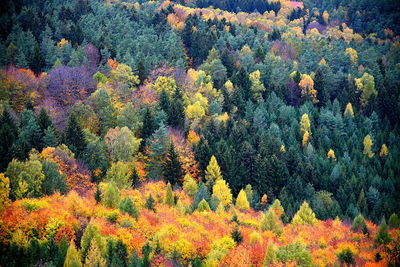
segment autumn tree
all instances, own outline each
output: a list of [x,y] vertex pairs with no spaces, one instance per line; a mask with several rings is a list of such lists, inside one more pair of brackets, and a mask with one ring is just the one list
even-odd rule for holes
[[141,139],[136,138],[132,132],[127,126],[121,128],[117,127],[108,131],[105,137],[105,140],[112,160],[115,161],[121,160],[120,161],[128,162],[132,160],[139,149]]
[[301,82],[300,80],[299,86],[301,89],[301,94],[302,98],[306,99],[306,100],[310,99],[315,104],[319,102],[319,101],[317,98],[317,92],[314,88],[314,82],[312,78],[308,75],[307,74],[303,74],[302,77]]
[[366,107],[367,104],[372,95],[376,96],[375,97],[379,94],[378,93],[375,88],[375,80],[373,76],[365,72],[361,78],[355,79],[354,80],[356,87],[356,91],[361,93],[360,100],[361,107]]
[[209,189],[213,188],[213,187],[217,180],[223,179],[220,168],[216,159],[214,155],[213,155],[210,160],[209,164],[205,172],[205,177],[206,185]]
[[307,113],[304,113],[301,118],[300,123],[300,131],[301,135],[304,135],[307,131],[310,135],[311,134],[310,123],[309,117]]
[[10,188],[10,183],[9,178],[5,177],[4,173],[0,173],[0,211],[11,202],[9,198]]
[[257,70],[251,73],[250,72],[249,78],[251,82],[251,88],[250,88],[253,94],[254,99],[257,101],[261,100],[262,99],[262,95],[265,91],[266,90],[264,86],[260,80],[260,72],[261,71]]
[[186,193],[187,194],[191,197],[194,197],[197,193],[198,189],[198,185],[194,179],[193,179],[189,173],[187,173],[184,178],[183,188]]
[[374,154],[371,150],[373,145],[372,140],[370,135],[367,135],[364,139],[363,143],[364,145],[364,149],[363,154],[369,156],[367,157],[371,158],[373,157],[375,153]]
[[382,145],[379,155],[380,157],[385,156],[387,157],[388,155],[388,149],[386,145],[387,144],[382,144]]
[[96,242],[96,240],[92,240],[90,243],[90,247],[86,259],[85,257],[85,262],[84,266],[86,267],[90,267],[94,266],[99,267],[106,267],[107,265],[106,261],[103,257],[101,252]]
[[117,162],[112,164],[109,170],[107,171],[106,178],[107,181],[115,183],[119,188],[123,189],[127,189],[132,187],[131,175],[131,171],[129,167],[126,163],[119,161]]
[[351,102],[350,104],[349,102],[346,106],[346,108],[344,112],[344,115],[347,116],[354,117],[354,113],[353,110]]
[[282,226],[281,225],[273,209],[271,208],[266,212],[268,213],[264,214],[263,218],[260,225],[262,231],[271,231],[275,233],[276,235],[280,236],[283,232]]
[[232,203],[232,198],[231,189],[230,191],[229,185],[226,181],[221,178],[221,179],[216,180],[214,185],[213,186],[213,192],[212,196],[218,197],[218,198],[226,208],[228,206]]
[[100,229],[95,223],[91,222],[87,226],[83,235],[81,239],[80,246],[81,244],[81,257],[84,262],[87,257],[89,252],[92,245],[91,244],[95,243],[97,247],[100,251],[100,253],[104,253],[105,251],[105,242],[104,237],[100,234]]
[[236,200],[236,204],[235,204],[237,209],[246,211],[250,208],[246,193],[242,188],[238,195]]
[[166,192],[165,203],[169,205],[169,206],[173,206],[174,202],[172,188],[170,183],[168,183],[167,186]]
[[74,242],[71,242],[69,247],[65,258],[64,267],[82,267],[82,265],[79,254],[75,246]]
[[299,210],[294,216],[292,220],[292,224],[295,226],[306,224],[315,225],[317,221],[317,220],[314,213],[313,212],[306,201],[304,201]]
[[138,219],[139,215],[139,211],[136,206],[136,205],[132,200],[130,197],[124,197],[126,198],[122,199],[119,205],[119,208],[122,213],[127,213],[131,216],[136,219]]
[[112,208],[114,208],[118,206],[120,201],[120,192],[114,182],[109,182],[111,183],[108,183],[103,196],[102,199],[103,204],[107,207]]

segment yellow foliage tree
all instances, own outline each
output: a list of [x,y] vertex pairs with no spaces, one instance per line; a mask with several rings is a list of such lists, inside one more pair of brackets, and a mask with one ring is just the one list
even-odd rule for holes
[[217,180],[222,180],[223,178],[221,173],[220,168],[216,159],[214,155],[213,155],[210,160],[209,164],[206,169],[205,174],[206,186],[210,189],[211,189]]
[[368,135],[364,138],[363,142],[364,146],[364,149],[363,154],[369,156],[367,157],[371,158],[375,155],[374,154],[371,150],[372,149],[373,143],[370,135]]
[[177,86],[174,79],[170,77],[169,77],[162,76],[158,77],[153,87],[154,87],[154,89],[158,94],[161,93],[162,89],[164,89],[167,94],[168,94],[171,98],[174,93],[177,87]]
[[300,80],[299,86],[301,89],[301,95],[302,97],[307,99],[311,99],[314,104],[319,102],[319,100],[317,98],[317,92],[314,88],[314,82],[311,77],[310,75],[304,74],[302,76],[301,82]]
[[311,134],[310,123],[309,117],[307,113],[304,113],[301,118],[300,125],[300,132],[303,136],[307,131],[310,135]]
[[188,105],[188,107],[186,109],[186,114],[189,119],[194,120],[201,120],[205,115],[205,109],[201,106],[200,102],[195,102],[194,104]]
[[247,199],[247,195],[246,193],[242,188],[238,195],[236,201],[236,208],[240,210],[248,211],[250,207],[249,204],[248,200]]
[[264,194],[261,199],[261,203],[260,203],[263,208],[265,208],[268,201],[267,194]]
[[357,51],[352,48],[347,48],[345,51],[345,55],[349,55],[350,57],[350,59],[354,65],[356,65],[358,60],[358,58]]
[[357,88],[357,92],[361,92],[360,102],[362,107],[365,107],[368,103],[369,98],[373,95],[377,96],[377,92],[375,88],[375,84],[373,76],[367,73],[364,73],[362,77],[354,80]]
[[349,116],[354,117],[354,113],[353,111],[352,104],[350,103],[348,103],[344,112],[345,117],[346,115]]
[[336,158],[333,150],[331,149],[330,149],[327,154],[328,159],[333,159],[331,160],[336,161]]
[[2,208],[4,207],[10,203],[9,195],[10,191],[10,182],[9,178],[5,177],[6,176],[2,173],[0,173],[0,210],[4,209]]
[[308,131],[306,131],[303,136],[302,142],[302,146],[305,147],[306,143],[307,144],[309,140],[309,135]]
[[266,90],[264,86],[260,81],[260,72],[261,71],[257,70],[251,73],[250,72],[249,78],[251,82],[251,91],[253,92],[254,98],[257,101],[262,99],[262,93]]
[[304,201],[299,210],[295,215],[292,220],[292,224],[295,226],[301,225],[305,224],[314,225],[317,223],[317,219],[316,219],[315,215],[309,205],[306,201]]
[[80,258],[79,253],[76,248],[74,242],[71,242],[69,247],[67,251],[66,257],[64,263],[64,267],[82,267],[82,264]]
[[189,173],[187,173],[184,178],[183,188],[187,195],[193,197],[197,194],[198,190],[198,185],[194,179],[193,179]]
[[218,197],[221,202],[225,207],[229,206],[232,202],[232,196],[231,191],[229,187],[229,185],[226,181],[221,178],[221,179],[216,180],[216,181],[213,187],[213,194],[212,196]]
[[387,144],[383,144],[381,148],[381,150],[379,154],[382,158],[383,155],[388,156],[388,149],[386,145]]
[[322,17],[325,23],[327,24],[329,21],[329,13],[325,10],[323,13]]

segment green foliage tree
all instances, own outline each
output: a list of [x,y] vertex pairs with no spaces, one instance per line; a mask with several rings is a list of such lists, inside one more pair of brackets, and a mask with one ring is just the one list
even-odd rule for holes
[[187,173],[184,178],[183,188],[186,193],[187,194],[191,197],[193,197],[197,194],[198,190],[198,185],[194,179],[193,179],[189,173]]
[[72,241],[69,247],[65,258],[64,267],[82,267],[82,265],[79,254],[73,242]]
[[124,189],[131,188],[132,184],[131,177],[131,172],[128,165],[123,162],[119,161],[117,162],[112,164],[111,168],[107,171],[107,175],[106,176],[107,181],[115,183],[118,187],[119,188]]
[[165,203],[169,205],[169,206],[173,206],[174,204],[173,194],[171,184],[169,183],[168,182],[167,187],[165,201]]
[[275,214],[274,210],[270,208],[263,218],[260,225],[262,231],[271,231],[275,233],[276,235],[280,236],[283,232],[282,226],[278,220],[277,216]]
[[299,225],[306,224],[315,225],[317,221],[317,220],[314,213],[313,212],[306,201],[304,201],[299,210],[294,216],[292,220],[292,224],[296,226]]
[[400,220],[396,213],[393,213],[390,217],[388,223],[389,223],[389,227],[392,228],[399,228],[400,226]]
[[105,206],[110,208],[114,208],[118,206],[120,201],[120,192],[114,182],[109,182],[105,190],[104,194],[102,198],[102,201]]
[[146,208],[155,212],[156,211],[155,208],[155,201],[151,194],[150,194],[146,200],[145,205]]
[[384,219],[383,217],[381,224],[378,229],[376,235],[374,239],[374,243],[378,245],[385,245],[389,243],[392,239],[392,237],[388,230],[388,226],[386,223],[385,217]]
[[53,194],[55,191],[59,191],[61,193],[65,193],[67,190],[66,178],[65,174],[61,174],[58,166],[56,163],[49,161],[44,161],[42,164],[42,170],[44,175],[44,179],[42,183],[42,190],[44,194],[49,195]]
[[131,216],[136,219],[138,219],[139,215],[139,211],[136,206],[133,202],[130,197],[125,197],[125,198],[121,200],[119,207],[120,211],[123,213],[127,213]]
[[81,258],[84,263],[87,257],[91,247],[91,244],[94,243],[96,247],[100,250],[100,254],[105,252],[105,242],[104,237],[103,237],[100,232],[100,228],[94,223],[92,222],[87,225],[80,242],[81,246]]
[[201,212],[206,211],[210,211],[210,207],[208,203],[205,199],[202,199],[199,203],[197,209]]

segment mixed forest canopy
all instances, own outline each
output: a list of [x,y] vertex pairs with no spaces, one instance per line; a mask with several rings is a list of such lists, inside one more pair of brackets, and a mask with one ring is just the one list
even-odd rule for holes
[[[234,263],[236,255],[252,255],[254,266],[293,262],[304,266],[343,264],[397,264],[392,250],[399,249],[398,235],[400,204],[400,7],[395,0],[379,1],[325,1],[247,0],[137,1],[103,0],[35,1],[5,1],[0,8],[0,233],[2,266],[20,266],[48,262],[56,266],[77,263],[82,264],[147,266],[169,261],[196,266],[214,266],[218,264],[247,266],[246,261]],[[305,237],[316,230],[322,232],[317,241]],[[192,227],[199,236],[185,236],[191,232],[184,227]],[[24,216],[40,223],[24,224]],[[339,234],[332,236],[327,231],[331,226]],[[214,229],[205,228],[208,222]],[[212,233],[221,239],[213,240]],[[206,238],[204,231],[212,231]]]

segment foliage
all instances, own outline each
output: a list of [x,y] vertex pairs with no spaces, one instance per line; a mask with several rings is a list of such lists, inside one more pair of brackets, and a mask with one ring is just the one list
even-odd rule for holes
[[317,222],[317,218],[316,220],[315,215],[311,209],[306,201],[304,201],[299,210],[294,216],[292,220],[292,223],[294,226],[306,224],[315,225]]
[[248,201],[246,192],[242,189],[239,193],[237,197],[235,205],[237,209],[245,211],[248,211],[250,207]]

